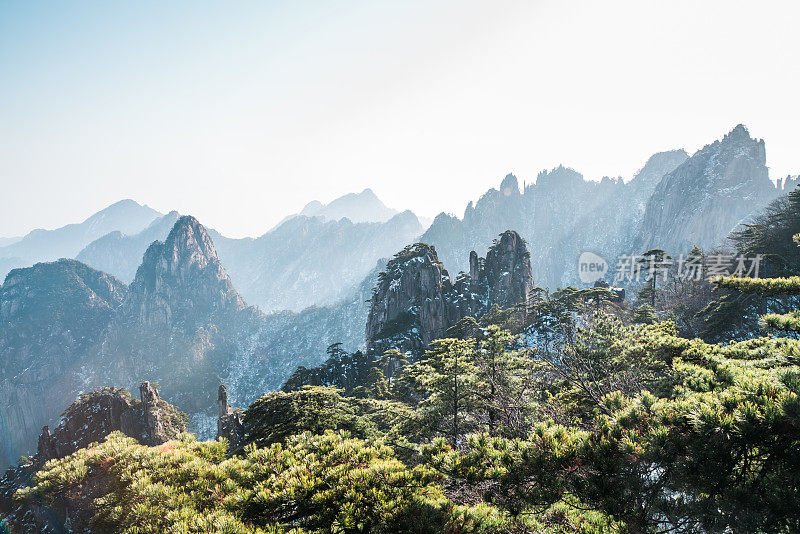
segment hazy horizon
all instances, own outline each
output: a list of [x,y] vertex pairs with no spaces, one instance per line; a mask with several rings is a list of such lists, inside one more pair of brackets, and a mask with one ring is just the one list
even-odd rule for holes
[[691,154],[743,122],[753,137],[764,138],[772,180],[800,172],[797,126],[800,119],[794,88],[800,80],[800,51],[791,32],[799,8],[790,3],[686,2],[652,5],[636,2],[565,4],[554,2],[441,2],[399,3],[348,2],[334,6],[313,2],[224,4],[211,2],[117,5],[5,2],[0,9],[0,66],[5,78],[0,90],[0,180],[3,193],[0,234],[3,238],[80,221],[120,199],[129,198],[165,213],[173,209],[191,215],[228,236],[257,236],[312,200],[326,201],[370,187],[387,206],[430,218],[443,211],[462,216],[464,207],[511,172],[529,184],[540,171],[564,164],[595,180],[605,176],[629,178],[655,152],[683,148]]

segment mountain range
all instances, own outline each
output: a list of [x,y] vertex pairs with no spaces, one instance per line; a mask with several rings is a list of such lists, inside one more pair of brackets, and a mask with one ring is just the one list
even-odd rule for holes
[[689,156],[683,149],[653,154],[631,180],[604,178],[600,182],[587,180],[575,170],[561,166],[541,173],[521,191],[516,176],[508,174],[497,189],[491,189],[475,203],[468,203],[462,219],[441,213],[421,238],[423,242],[435,245],[441,260],[450,271],[466,270],[469,252],[474,249],[483,254],[490,238],[509,228],[516,229],[526,241],[532,254],[532,266],[537,285],[550,288],[578,284],[577,259],[583,251],[593,252],[606,259],[612,267],[620,255],[640,254],[651,248],[658,247],[676,255],[689,252],[694,245],[707,249],[726,245],[726,236],[735,228],[774,199],[797,185],[796,177],[774,182],[768,176],[764,141],[752,138],[744,126],[738,125],[728,134]]
[[728,233],[798,182],[795,177],[773,184],[766,169],[764,141],[753,139],[742,125],[728,134],[689,156],[683,149],[654,154],[630,181],[608,178],[595,182],[564,166],[540,173],[535,183],[522,186],[512,174],[465,209],[463,219],[440,213],[427,230],[414,213],[389,211],[369,190],[324,205],[317,203],[257,238],[230,239],[177,212],[162,214],[132,201],[120,201],[81,223],[50,231],[38,230],[0,249],[0,259],[10,270],[0,288],[0,419],[3,429],[1,465],[7,465],[33,448],[42,426],[56,423],[61,409],[83,392],[107,385],[133,387],[144,381],[158,381],[164,398],[188,413],[199,436],[210,436],[216,422],[213,394],[224,381],[233,405],[243,405],[281,384],[297,367],[319,365],[329,344],[342,341],[344,350],[381,350],[391,345],[418,351],[464,316],[484,313],[488,304],[524,302],[533,284],[552,288],[578,282],[575,263],[580,252],[590,250],[610,260],[621,253],[639,253],[656,246],[677,254],[696,244],[704,248],[724,245]]
[[[299,365],[317,365],[329,344],[340,342],[351,351],[363,345],[367,298],[373,282],[367,282],[335,306],[310,308],[300,313],[283,312],[267,315],[243,301],[221,263],[209,232],[192,216],[179,217],[164,242],[156,240],[148,247],[130,285],[75,260],[66,259],[11,271],[0,289],[0,420],[4,426],[0,462],[4,465],[28,450],[43,425],[55,423],[62,407],[73,401],[79,393],[114,383],[130,388],[148,378],[157,378],[164,396],[177,404],[191,416],[192,428],[202,435],[210,435],[216,424],[213,394],[223,380],[228,386],[231,400],[241,405],[278,386]],[[372,280],[377,278],[377,265]]]

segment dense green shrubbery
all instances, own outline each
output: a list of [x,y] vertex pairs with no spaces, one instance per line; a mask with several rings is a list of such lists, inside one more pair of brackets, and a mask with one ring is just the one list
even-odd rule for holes
[[574,510],[555,507],[540,516],[550,526],[528,519],[513,521],[501,510],[490,505],[458,506],[448,500],[437,483],[442,475],[428,466],[410,468],[395,458],[391,448],[329,432],[320,435],[300,434],[266,448],[248,446],[241,455],[226,458],[225,442],[198,442],[188,435],[158,447],[146,447],[116,432],[101,444],[78,452],[65,459],[48,463],[36,477],[34,487],[19,491],[17,500],[52,497],[92,482],[105,484],[106,494],[94,502],[96,509],[92,525],[95,531],[133,534],[174,532],[217,533],[317,532],[501,532],[510,528],[544,532],[560,532],[564,525],[576,525],[582,533],[614,526],[602,513],[580,518]]
[[82,487],[103,484],[93,523],[98,532],[625,532],[701,531],[794,532],[800,528],[800,342],[782,338],[761,338],[722,346],[680,338],[669,325],[629,326],[595,311],[571,341],[548,353],[519,348],[516,338],[497,328],[486,328],[476,340],[442,340],[418,363],[408,364],[389,390],[390,396],[403,396],[406,402],[347,396],[335,388],[311,387],[265,395],[245,412],[246,446],[230,457],[223,442],[198,442],[187,435],[159,447],[145,447],[119,434],[62,460],[49,462],[17,499],[54,498]]

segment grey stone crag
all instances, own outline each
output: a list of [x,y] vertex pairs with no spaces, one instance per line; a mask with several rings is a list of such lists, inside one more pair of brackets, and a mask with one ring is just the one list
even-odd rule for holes
[[140,399],[134,401],[126,389],[107,387],[82,396],[65,411],[58,427],[52,433],[48,426],[44,426],[40,435],[37,453],[25,463],[7,470],[0,482],[0,513],[13,532],[32,533],[90,532],[91,498],[102,494],[103,476],[81,487],[80,491],[64,492],[51,502],[46,502],[37,497],[24,502],[13,500],[15,490],[31,484],[31,475],[40,469],[48,460],[63,458],[92,443],[101,441],[112,432],[118,431],[148,446],[156,446],[175,438],[186,430],[182,416],[176,408],[161,400],[158,392],[149,382],[140,385]]
[[485,259],[480,258],[473,250],[469,255],[470,271],[453,281],[439,260],[434,247],[421,243],[407,247],[388,262],[386,269],[381,275],[372,295],[365,333],[368,351],[381,352],[391,348],[416,354],[423,350],[434,340],[445,336],[448,330],[466,316],[480,317],[495,305],[504,308],[520,307],[520,313],[525,314],[532,295],[533,281],[530,259],[524,240],[514,231],[508,230],[490,247]]
[[226,439],[231,448],[237,445],[242,435],[243,428],[242,413],[235,410],[228,404],[227,389],[224,384],[219,386],[217,403],[218,407],[217,434],[217,439]]
[[158,392],[148,381],[140,385],[140,399],[135,401],[125,389],[108,387],[83,395],[65,411],[57,428],[52,433],[48,426],[44,426],[40,435],[37,451],[33,464],[39,464],[51,459],[64,457],[94,442],[102,441],[107,435],[115,431],[119,431],[145,445],[158,445],[176,437],[186,430],[182,417],[176,408],[161,400]]

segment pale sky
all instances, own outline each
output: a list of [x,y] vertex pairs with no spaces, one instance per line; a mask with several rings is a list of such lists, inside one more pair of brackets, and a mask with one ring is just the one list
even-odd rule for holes
[[691,153],[742,123],[765,142],[772,178],[800,173],[800,39],[797,35],[798,2],[643,2],[488,1],[228,2],[40,2],[0,0],[0,236],[20,235],[36,227],[51,228],[78,221],[118,199],[131,198],[165,212],[175,208],[230,236],[259,235],[313,198],[324,201],[369,187],[389,206],[432,216],[443,210],[461,216],[465,205],[513,171],[521,181],[532,182],[540,170],[567,164],[594,180],[606,175],[629,178],[653,152],[682,147]]

